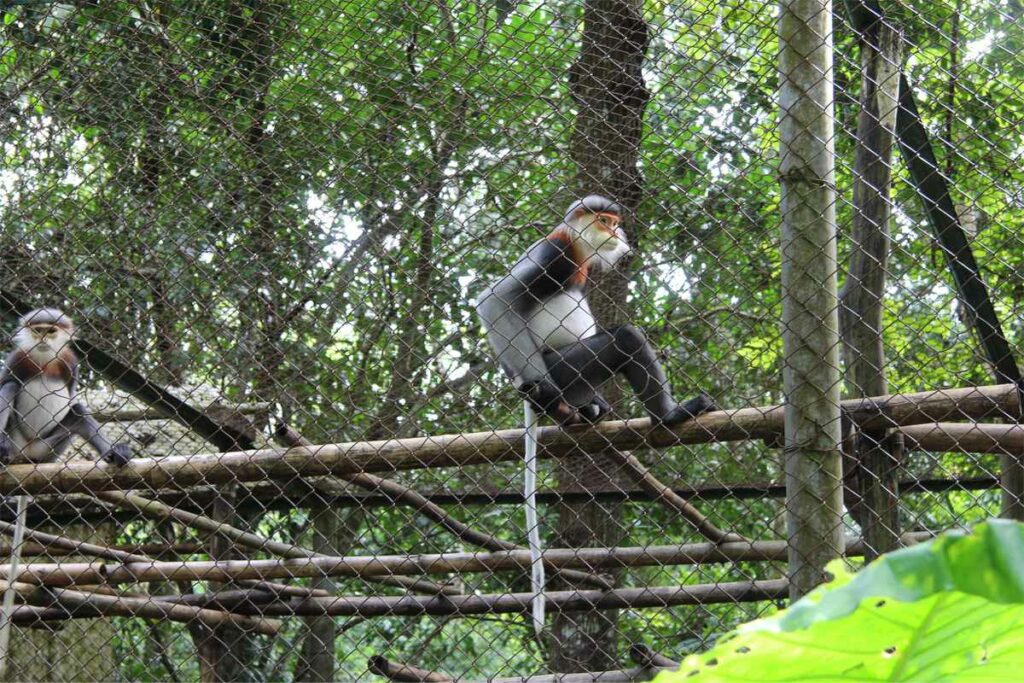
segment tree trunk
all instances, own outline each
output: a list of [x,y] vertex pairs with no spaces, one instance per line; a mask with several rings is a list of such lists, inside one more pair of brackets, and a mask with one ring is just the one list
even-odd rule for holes
[[[882,21],[875,21],[861,33],[860,45],[862,76],[854,175],[852,245],[849,270],[840,299],[840,327],[844,346],[846,387],[849,397],[880,396],[888,393],[882,337],[883,302],[889,244],[891,164],[898,98],[902,50],[900,33]],[[845,476],[847,483],[847,507],[861,527],[869,559],[899,546],[898,499],[898,466],[902,457],[902,438],[897,430],[861,430],[852,440]]]
[[798,598],[823,581],[826,563],[840,555],[842,549],[839,364],[835,226],[833,86],[832,69],[832,8],[830,0],[783,0],[779,25],[780,47],[780,160],[782,235],[781,239],[784,360],[786,500],[791,598]]
[[[643,192],[638,160],[644,113],[650,95],[643,81],[642,69],[649,40],[649,29],[643,17],[641,0],[587,0],[584,6],[584,25],[580,55],[570,73],[571,93],[579,109],[569,151],[578,168],[574,186],[579,196],[597,192],[619,201],[632,214]],[[561,613],[554,615],[549,658],[550,667],[554,672],[597,671],[615,668],[618,662],[617,611]],[[555,544],[564,547],[607,547],[619,544],[624,536],[618,506],[591,500],[579,503],[559,505]],[[613,474],[618,468],[607,456],[597,453],[590,456],[565,459],[558,463],[558,479],[564,487],[601,488],[620,479]],[[626,305],[629,271],[623,267],[603,276],[591,293],[593,310],[601,325],[607,326],[628,320]],[[624,225],[633,245],[637,240],[637,228],[632,216],[627,216]],[[607,391],[605,396],[615,406],[622,393]]]

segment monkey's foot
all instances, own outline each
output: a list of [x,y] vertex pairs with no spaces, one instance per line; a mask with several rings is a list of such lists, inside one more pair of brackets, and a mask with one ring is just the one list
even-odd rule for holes
[[659,422],[667,426],[672,426],[694,418],[701,414],[712,411],[717,410],[718,407],[710,396],[703,393],[698,396],[690,400],[683,404],[677,406],[664,416],[660,418]]
[[581,413],[565,402],[559,402],[558,406],[551,410],[547,411],[547,415],[560,424],[564,426],[578,424],[581,420]]
[[578,409],[579,414],[582,419],[591,423],[596,423],[602,420],[611,410],[611,406],[602,397],[597,396],[591,404],[582,407]]
[[103,461],[116,466],[122,466],[128,463],[132,457],[132,453],[128,445],[124,444],[116,444],[102,456]]

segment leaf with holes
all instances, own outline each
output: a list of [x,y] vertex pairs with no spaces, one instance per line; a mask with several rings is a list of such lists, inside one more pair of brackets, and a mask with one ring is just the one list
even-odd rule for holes
[[816,590],[779,614],[741,626],[707,653],[687,657],[679,671],[662,673],[655,683],[683,681],[975,681],[1020,680],[1024,665],[1024,525],[1003,520],[994,520],[976,527],[973,534],[950,534],[921,545],[887,554],[853,577],[845,575],[839,562],[833,564],[840,580]]

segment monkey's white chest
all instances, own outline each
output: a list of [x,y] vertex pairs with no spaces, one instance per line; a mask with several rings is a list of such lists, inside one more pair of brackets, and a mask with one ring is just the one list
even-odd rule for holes
[[597,333],[597,327],[584,292],[572,290],[562,292],[551,297],[530,316],[529,328],[544,347],[555,349],[591,337]]
[[47,435],[62,421],[69,411],[74,399],[68,386],[62,378],[37,377],[27,382],[19,392],[15,405],[18,421],[18,432],[27,442]]

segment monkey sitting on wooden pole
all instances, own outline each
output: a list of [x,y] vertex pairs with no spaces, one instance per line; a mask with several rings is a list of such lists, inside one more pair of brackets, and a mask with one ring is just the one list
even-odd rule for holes
[[525,436],[525,505],[531,553],[534,627],[539,636],[544,624],[543,572],[536,505],[537,415],[547,415],[563,424],[599,421],[611,408],[599,392],[601,386],[615,375],[624,376],[654,422],[672,426],[717,408],[705,393],[679,404],[670,393],[668,382],[654,352],[641,330],[629,324],[606,329],[597,326],[585,294],[591,272],[612,267],[631,250],[621,225],[622,209],[617,203],[598,195],[591,195],[572,203],[561,223],[551,233],[528,248],[503,277],[485,291],[476,306],[499,362],[524,398]]
[[[112,444],[103,434],[98,423],[77,399],[79,361],[72,347],[74,325],[70,318],[57,308],[39,308],[22,316],[13,339],[15,347],[7,357],[4,368],[0,372],[0,465],[54,462],[65,452],[75,435],[84,439],[103,461],[118,466],[126,464],[133,456],[127,444]],[[6,676],[12,611],[15,592],[10,586],[5,592],[0,610],[0,680]],[[21,495],[17,497],[17,510],[9,572],[12,582],[17,573],[24,534],[29,496]]]

